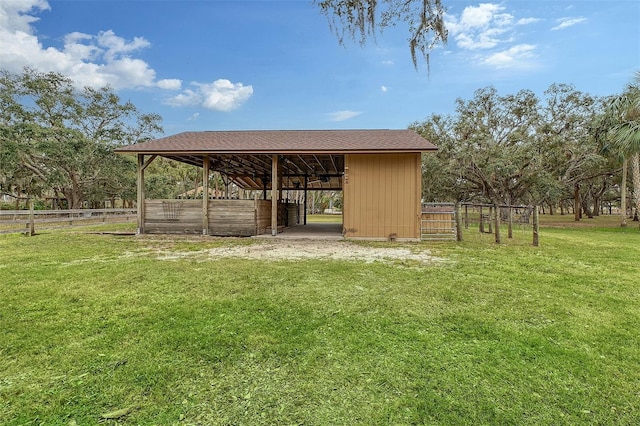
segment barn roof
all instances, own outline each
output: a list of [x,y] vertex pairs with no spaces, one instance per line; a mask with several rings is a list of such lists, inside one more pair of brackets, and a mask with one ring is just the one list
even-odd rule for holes
[[285,188],[299,188],[308,184],[313,189],[340,189],[342,185],[341,177],[344,172],[344,154],[355,153],[414,153],[437,150],[436,146],[411,130],[269,130],[265,131],[210,131],[186,132],[119,148],[115,152],[126,154],[158,155],[202,168],[205,156],[209,158],[211,170],[222,173],[242,188],[265,188],[270,185],[272,155],[281,155],[283,167],[283,184]]
[[186,132],[119,148],[116,152],[125,153],[159,154],[168,153],[264,153],[280,154],[313,152],[318,153],[381,152],[419,152],[437,150],[436,146],[426,140],[412,130],[271,130],[267,131],[212,131]]

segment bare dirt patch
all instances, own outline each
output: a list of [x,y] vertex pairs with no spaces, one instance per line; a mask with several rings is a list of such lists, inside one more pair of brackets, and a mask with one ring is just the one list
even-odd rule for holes
[[393,263],[405,261],[421,264],[431,264],[440,262],[444,259],[432,255],[430,251],[417,245],[413,246],[396,246],[392,247],[378,246],[342,241],[318,240],[295,240],[285,241],[280,240],[271,242],[257,242],[253,244],[225,244],[224,246],[209,248],[197,251],[185,251],[161,249],[157,251],[158,259],[169,260],[189,257],[201,260],[209,260],[223,258],[233,258],[267,260],[273,261],[317,259],[357,261],[368,263],[376,262]]

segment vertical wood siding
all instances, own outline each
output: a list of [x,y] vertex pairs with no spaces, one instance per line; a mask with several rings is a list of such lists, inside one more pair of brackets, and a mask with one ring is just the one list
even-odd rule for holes
[[399,238],[414,239],[420,238],[420,203],[421,185],[420,174],[421,168],[419,152],[405,154],[349,154],[345,156],[344,203],[344,227],[346,231],[345,237],[389,239]]

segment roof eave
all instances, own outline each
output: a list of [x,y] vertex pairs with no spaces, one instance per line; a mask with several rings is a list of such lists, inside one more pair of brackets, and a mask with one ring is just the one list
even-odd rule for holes
[[340,155],[349,154],[378,154],[409,153],[417,153],[433,151],[438,151],[437,147],[432,148],[412,149],[381,149],[377,150],[373,149],[353,150],[246,150],[248,151],[240,150],[142,150],[116,149],[115,152],[119,154],[133,154],[156,155],[214,155],[218,154],[223,155],[244,155],[260,154],[277,155],[322,154]]

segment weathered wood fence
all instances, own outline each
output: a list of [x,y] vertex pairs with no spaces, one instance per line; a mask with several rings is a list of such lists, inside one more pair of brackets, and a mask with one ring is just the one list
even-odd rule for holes
[[0,210],[0,234],[17,233],[24,233],[28,235],[33,235],[36,230],[43,230],[99,224],[100,223],[130,221],[135,221],[137,209],[85,209],[63,210]]
[[[253,236],[271,232],[271,200],[256,199],[252,200],[234,199],[207,199],[206,220],[202,200],[145,199],[141,233],[160,234],[199,234],[217,236]],[[300,213],[301,205],[297,203],[283,203],[278,203],[278,233],[284,228],[300,223]]]

